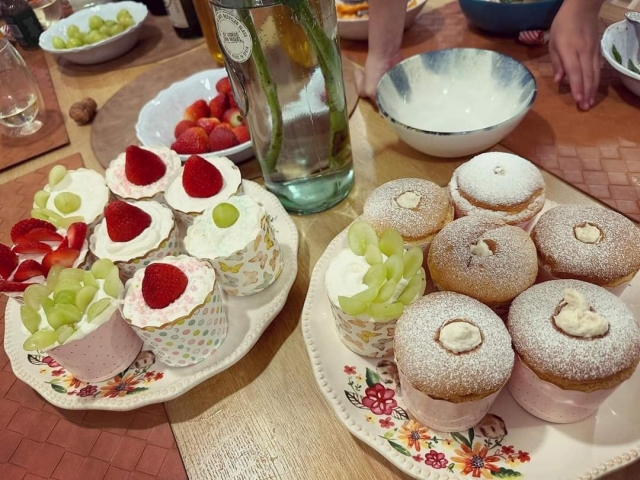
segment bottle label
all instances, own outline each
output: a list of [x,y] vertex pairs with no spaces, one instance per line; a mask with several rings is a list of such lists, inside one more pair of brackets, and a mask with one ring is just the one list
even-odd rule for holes
[[189,24],[187,19],[182,5],[180,0],[164,0],[165,6],[170,18],[171,24],[176,28],[189,28]]
[[249,31],[242,21],[229,12],[220,10],[215,12],[216,24],[221,46],[229,57],[237,63],[242,63],[246,61],[250,58],[252,51],[252,39]]

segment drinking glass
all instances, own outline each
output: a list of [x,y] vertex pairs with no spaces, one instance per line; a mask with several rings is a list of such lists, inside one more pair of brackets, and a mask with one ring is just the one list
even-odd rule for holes
[[0,38],[0,124],[3,128],[5,134],[12,136],[26,136],[34,133],[42,127],[42,122],[36,119],[39,111],[44,110],[44,105],[40,90],[23,59],[6,38]]
[[48,29],[59,21],[62,15],[62,9],[61,0],[30,0],[29,4],[34,11],[39,22],[44,30]]

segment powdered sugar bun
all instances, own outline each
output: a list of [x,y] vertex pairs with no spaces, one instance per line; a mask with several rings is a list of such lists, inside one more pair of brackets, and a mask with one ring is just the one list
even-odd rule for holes
[[[603,288],[584,282],[573,280],[555,280],[536,285],[524,292],[513,301],[508,318],[508,328],[513,340],[514,347],[524,364],[528,367],[541,379],[567,390],[575,390],[585,392],[614,388],[632,375],[640,359],[640,328],[635,322],[632,313],[625,303]],[[574,289],[584,296],[591,310],[605,318],[609,324],[607,334],[590,338],[581,338],[566,334],[557,327],[553,319],[562,303],[567,289]]]
[[[552,277],[581,280],[607,287],[615,287],[630,281],[640,268],[640,230],[629,220],[616,212],[594,205],[560,205],[544,213],[532,231],[531,236],[537,248],[540,267],[547,271]],[[576,238],[576,227],[581,227],[587,224],[597,227],[601,233],[601,239],[595,243],[586,243]]]
[[[514,362],[514,356],[509,335],[503,321],[488,307],[469,297],[452,292],[436,292],[422,298],[406,308],[397,323],[394,343],[397,366],[413,387],[429,397],[455,403],[477,401],[499,391],[509,378]],[[438,341],[439,332],[447,324],[457,320],[466,321],[479,328],[483,342],[473,350],[458,354],[452,353]]]
[[419,245],[431,242],[434,236],[448,223],[453,220],[454,212],[447,195],[445,189],[430,181],[414,178],[406,178],[390,181],[380,186],[373,191],[366,201],[363,210],[363,219],[371,224],[378,234],[388,229],[395,229],[400,233],[407,245]]
[[[537,259],[535,246],[526,232],[518,227],[507,225],[500,220],[486,217],[464,217],[449,224],[437,235],[432,243],[428,256],[429,270],[434,283],[440,290],[451,291],[467,295],[493,307],[505,305],[522,292],[534,284],[538,271]],[[490,248],[492,254],[485,256],[473,255],[471,248],[480,241]]]
[[457,216],[485,216],[502,220],[511,225],[523,224],[533,219],[543,208],[545,201],[545,184],[541,174],[537,167],[525,159],[516,155],[500,152],[488,152],[473,158],[456,169],[449,184],[449,193],[456,210]]

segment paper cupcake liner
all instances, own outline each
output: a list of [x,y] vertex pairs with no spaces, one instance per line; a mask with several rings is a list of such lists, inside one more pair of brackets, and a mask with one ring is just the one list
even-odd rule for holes
[[548,422],[557,423],[571,423],[580,421],[591,416],[606,399],[613,393],[616,389],[604,389],[591,392],[586,392],[571,390],[565,390],[551,383],[541,379],[521,361],[520,357],[516,355],[513,372],[508,384],[508,388],[513,397],[520,406],[533,415]]
[[121,316],[120,312],[116,309],[109,320],[80,340],[69,342],[47,351],[48,354],[77,379],[86,382],[100,382],[113,377],[126,369],[136,358],[142,347],[142,342]]
[[222,287],[229,294],[240,296],[252,295],[263,290],[272,284],[282,272],[284,264],[283,257],[267,216],[263,215],[260,222],[260,231],[256,238],[243,248],[228,256],[210,259]]
[[[557,280],[563,280],[554,276],[547,270],[543,266],[539,264],[538,276],[535,283],[540,283],[548,281]],[[622,294],[630,284],[633,279],[615,287],[602,287],[617,296],[620,297]]]
[[400,369],[398,369],[403,399],[408,410],[420,423],[432,429],[444,432],[466,431],[481,422],[499,394],[500,390],[482,399],[475,401],[456,403],[435,399],[420,391],[414,387]]
[[393,342],[397,320],[393,320],[385,322],[375,321],[371,318],[365,319],[348,314],[335,305],[330,301],[332,311],[340,339],[344,345],[357,354],[368,357],[379,358],[389,356],[394,354]]
[[146,347],[151,349],[159,360],[172,367],[181,367],[195,364],[200,362],[217,351],[223,343],[226,337],[228,329],[227,313],[223,303],[220,289],[217,280],[213,289],[202,304],[197,307],[187,316],[159,327],[148,327],[142,328],[132,325],[133,330],[145,343]]
[[[196,217],[202,214],[204,211],[213,206],[217,204],[215,203],[211,204],[201,211],[185,212],[173,207],[163,198],[163,200],[161,203],[165,204],[171,208],[176,218],[181,224],[182,228],[186,229],[192,225]],[[232,196],[237,195],[244,195],[244,190],[243,185],[241,182],[236,192],[225,198],[220,198],[218,203],[222,203]]]
[[168,205],[164,197],[164,192],[160,191],[152,196],[130,197],[124,196],[119,195],[111,191],[111,195],[117,200],[128,202],[128,203],[140,201],[154,201],[166,206]]

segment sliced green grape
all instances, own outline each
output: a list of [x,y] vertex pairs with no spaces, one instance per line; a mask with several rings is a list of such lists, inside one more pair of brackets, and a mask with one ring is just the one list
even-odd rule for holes
[[395,279],[397,283],[401,280],[403,273],[404,268],[402,260],[402,256],[399,254],[393,254],[388,258],[384,264],[386,269],[386,273],[387,279]]
[[352,299],[368,304],[370,303],[377,297],[379,288],[377,287],[371,287],[351,297]]
[[57,340],[58,344],[63,344],[74,334],[76,330],[73,325],[64,325],[56,330]]
[[47,321],[51,327],[55,330],[66,324],[70,323],[67,318],[64,312],[58,309],[54,306],[46,315]]
[[114,298],[119,298],[123,287],[120,278],[119,273],[119,269],[114,266],[107,276],[104,283],[103,288],[105,292],[109,295]]
[[384,283],[380,289],[377,296],[374,301],[374,303],[383,303],[388,301],[393,295],[396,289],[397,283],[395,279],[391,278]]
[[396,319],[400,317],[404,309],[404,305],[398,301],[393,303],[374,303],[369,305],[368,312],[371,317],[378,321],[388,321]]
[[224,202],[219,204],[213,209],[212,216],[214,222],[217,227],[221,228],[228,228],[235,224],[239,216],[239,210],[233,205],[229,203]]
[[67,321],[64,323],[76,323],[82,319],[83,313],[79,308],[74,305],[66,304],[56,304],[53,311],[61,311]]
[[26,329],[32,334],[38,331],[40,323],[40,316],[36,310],[25,304],[20,307],[20,313],[22,322]]
[[97,260],[91,267],[91,272],[96,279],[106,279],[109,273],[112,269],[114,265],[112,261],[105,258]]
[[44,190],[37,191],[34,197],[34,202],[38,207],[42,208],[46,208],[47,202],[50,196],[50,192],[48,192]]
[[353,253],[361,256],[365,254],[367,246],[370,245],[378,246],[379,240],[375,230],[367,223],[363,221],[355,221],[349,228],[347,236],[349,246]]
[[47,215],[43,213],[42,209],[38,208],[31,210],[30,215],[33,219],[34,218],[46,221],[50,221],[50,219]]
[[63,281],[58,281],[54,288],[54,302],[55,300],[55,295],[62,291],[67,290],[74,292],[79,291],[82,286],[80,282],[70,279]]
[[63,228],[66,229],[74,223],[80,222],[84,222],[84,217],[80,216],[72,216],[70,217],[65,217],[60,219],[56,224],[57,224],[59,228]]
[[75,305],[83,312],[85,312],[88,306],[96,295],[98,288],[94,286],[85,286],[77,292],[75,299]]
[[58,223],[62,218],[62,216],[55,212],[51,210],[44,208],[43,208],[38,211],[42,214],[45,215],[45,219],[57,225]]
[[371,266],[363,278],[363,283],[368,286],[378,288],[383,284],[386,279],[386,270],[384,264],[378,262],[378,264]]
[[23,346],[24,351],[30,351],[41,350],[49,347],[55,344],[57,337],[56,332],[52,330],[42,330],[33,334],[24,341]]
[[114,24],[116,25],[111,25],[108,27],[110,36],[114,36],[119,34],[126,30],[124,26],[119,24]]
[[45,313],[45,315],[49,315],[49,312],[54,308],[55,304],[52,298],[47,297],[42,300],[42,307]]
[[413,277],[421,267],[423,262],[423,252],[421,248],[415,247],[410,247],[405,253],[403,257],[403,278],[409,279]]
[[383,258],[380,249],[375,245],[370,244],[366,247],[364,256],[367,262],[371,265],[379,264],[383,262]]
[[76,282],[80,282],[83,281],[85,272],[84,270],[77,268],[65,268],[60,272],[58,277],[58,281],[72,280]]
[[423,287],[424,273],[424,269],[420,269],[422,270],[415,275],[414,275],[408,283],[398,298],[397,301],[405,305],[408,305],[412,303],[416,297],[421,296],[420,291]]
[[49,291],[53,291],[57,283],[61,272],[65,268],[61,265],[58,264],[51,267],[47,276],[47,287]]
[[99,315],[104,312],[106,308],[110,306],[112,300],[109,298],[103,298],[90,305],[87,312],[87,322],[91,322]]
[[69,214],[76,211],[80,208],[81,204],[81,198],[77,194],[70,192],[62,192],[55,196],[54,200],[54,204],[57,209],[64,214]]
[[403,255],[404,251],[404,242],[400,234],[396,230],[392,229],[387,229],[389,230],[384,231],[380,239],[380,249],[382,253],[389,257],[395,254]]
[[50,293],[46,286],[37,284],[33,284],[26,288],[23,295],[23,302],[34,310],[38,311],[42,304],[43,299],[47,297]]
[[71,37],[67,42],[67,47],[70,48],[75,48],[83,46],[85,43],[82,37]]
[[66,167],[62,165],[56,165],[49,171],[48,181],[49,185],[53,188],[63,180],[67,173]]
[[62,290],[57,292],[54,296],[54,304],[75,304],[76,298],[76,292],[72,290]]
[[80,31],[79,27],[76,25],[73,24],[68,27],[67,28],[66,33],[69,38],[76,36]]
[[66,49],[67,47],[66,43],[61,37],[55,36],[52,39],[52,44],[53,48],[58,49]]
[[367,309],[367,304],[361,301],[355,300],[351,298],[343,296],[338,297],[340,307],[344,312],[350,315],[356,316],[364,313]]
[[97,283],[96,279],[92,273],[88,271],[85,271],[83,275],[83,282],[85,286],[92,286],[98,288],[99,286],[98,281]]
[[97,30],[101,28],[104,24],[104,20],[99,16],[95,15],[93,15],[89,17],[88,22],[89,28],[93,30]]

